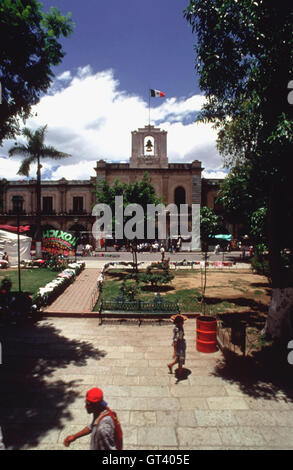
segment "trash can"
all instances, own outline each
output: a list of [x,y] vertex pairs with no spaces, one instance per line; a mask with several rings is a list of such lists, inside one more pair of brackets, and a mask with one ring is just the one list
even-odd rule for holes
[[196,320],[196,347],[197,351],[205,353],[212,353],[217,351],[217,321],[215,317],[211,316],[199,316]]

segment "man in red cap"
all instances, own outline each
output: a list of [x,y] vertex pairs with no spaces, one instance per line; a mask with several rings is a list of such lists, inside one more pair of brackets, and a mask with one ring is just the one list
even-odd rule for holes
[[117,419],[116,413],[112,412],[108,407],[103,398],[103,393],[101,389],[97,388],[92,388],[87,392],[85,406],[88,413],[93,415],[92,423],[76,434],[68,436],[64,441],[64,445],[67,447],[78,438],[86,435],[91,434],[90,450],[117,450],[117,444],[115,436],[115,418],[119,426],[120,425]]

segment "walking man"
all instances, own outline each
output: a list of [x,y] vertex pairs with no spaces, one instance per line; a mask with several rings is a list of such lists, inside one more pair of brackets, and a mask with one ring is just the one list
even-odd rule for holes
[[83,436],[91,434],[90,450],[122,450],[122,430],[119,422],[116,413],[112,411],[104,400],[102,390],[98,388],[92,388],[87,392],[86,397],[85,406],[88,413],[93,415],[93,419],[91,424],[83,429],[79,432],[73,435],[68,436],[64,441],[64,446],[69,447],[70,443]]

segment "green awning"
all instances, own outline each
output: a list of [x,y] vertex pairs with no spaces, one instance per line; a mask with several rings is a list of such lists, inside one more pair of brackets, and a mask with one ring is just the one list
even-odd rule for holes
[[219,235],[210,236],[210,238],[213,238],[227,241],[231,241],[232,237],[232,235],[231,234],[227,235],[229,234],[217,234]]

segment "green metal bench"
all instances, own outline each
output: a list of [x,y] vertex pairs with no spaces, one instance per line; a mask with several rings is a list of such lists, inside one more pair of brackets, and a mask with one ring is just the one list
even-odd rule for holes
[[157,319],[168,318],[172,315],[180,313],[180,308],[177,302],[171,302],[165,301],[158,293],[152,301],[140,301],[142,300],[131,301],[125,300],[122,295],[113,301],[102,300],[100,306],[99,313],[100,325],[104,318],[117,318],[121,319],[132,318],[138,319],[139,325],[143,319]]

